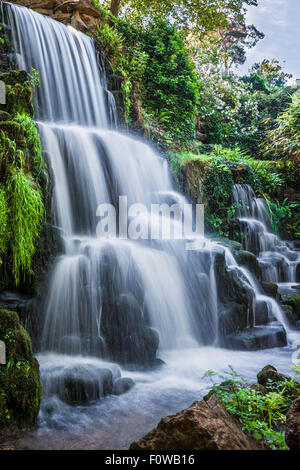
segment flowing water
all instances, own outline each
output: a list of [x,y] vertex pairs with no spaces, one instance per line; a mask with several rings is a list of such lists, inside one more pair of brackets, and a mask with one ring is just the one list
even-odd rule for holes
[[[52,216],[55,223],[63,232],[65,251],[57,260],[50,275],[48,293],[44,301],[44,326],[39,359],[44,387],[44,399],[39,419],[40,431],[19,442],[19,447],[38,448],[126,448],[133,439],[140,437],[154,426],[162,416],[182,409],[201,397],[210,384],[200,378],[207,369],[224,370],[230,363],[252,380],[260,367],[270,362],[288,372],[292,349],[286,348],[255,352],[235,352],[217,348],[220,339],[215,264],[216,253],[225,252],[227,269],[235,272],[251,295],[254,312],[259,301],[266,303],[269,314],[267,324],[281,324],[289,334],[284,316],[277,302],[262,293],[256,281],[246,269],[239,267],[230,251],[219,243],[201,238],[201,250],[185,251],[185,239],[127,240],[120,237],[108,238],[96,236],[98,204],[116,204],[120,196],[127,196],[128,205],[136,203],[149,207],[154,203],[176,203],[183,207],[188,202],[174,190],[166,161],[144,142],[118,131],[114,99],[108,89],[105,75],[100,68],[92,39],[73,29],[22,7],[5,4],[4,18],[12,31],[13,45],[19,68],[31,72],[32,67],[39,72],[40,84],[36,91],[35,110],[44,152],[53,176]],[[286,269],[283,281],[293,282],[296,253],[267,230],[265,223],[265,206],[253,197],[249,189],[236,186],[234,198],[238,200],[246,197],[250,212],[241,209],[240,219],[250,227],[246,241],[250,245],[254,236],[266,279],[273,276],[275,258],[284,257]],[[87,378],[95,384],[102,371],[109,369],[114,381],[125,375],[135,379],[136,386],[125,395],[108,397],[89,406],[71,406],[58,399],[66,373],[75,381]],[[153,362],[152,345],[159,343],[158,357],[166,362],[159,369],[146,372],[118,367],[113,362],[124,364]],[[154,224],[164,226],[164,215],[154,219]]]
[[270,216],[268,208],[265,200],[261,198],[256,198],[253,190],[248,184],[236,184],[234,188],[233,199],[237,206],[237,216],[243,228],[244,237],[243,242],[245,249],[249,250],[257,254],[262,271],[263,281],[272,282],[279,284],[279,292],[294,292],[297,287],[297,266],[300,266],[300,250],[294,247],[293,243],[282,240],[272,232]]

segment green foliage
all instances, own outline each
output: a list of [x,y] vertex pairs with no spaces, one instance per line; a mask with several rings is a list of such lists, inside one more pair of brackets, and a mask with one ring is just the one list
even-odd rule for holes
[[273,231],[279,236],[284,235],[288,236],[289,238],[296,239],[300,237],[300,200],[299,198],[294,201],[290,202],[286,198],[281,202],[276,199],[272,201],[266,196],[266,200],[269,208],[271,223]]
[[272,130],[268,132],[268,140],[264,146],[265,154],[288,159],[288,158],[299,162],[300,158],[300,94],[293,95],[292,101],[286,110],[277,117],[276,122],[277,126]]
[[35,87],[39,87],[40,85],[39,73],[36,69],[32,68],[32,72],[29,76],[31,88],[34,89]]
[[286,419],[286,415],[290,406],[295,398],[295,390],[298,385],[294,379],[287,379],[281,382],[275,383],[269,382],[264,393],[260,390],[246,385],[246,380],[230,368],[229,372],[219,376],[223,381],[221,384],[212,386],[216,394],[217,394],[228,411],[239,420],[245,429],[253,434],[256,438],[265,440],[269,444],[271,448],[284,450],[288,449],[284,437],[284,426]]
[[287,80],[292,77],[292,75],[284,72],[283,68],[278,60],[274,59],[271,60],[265,59],[259,63],[254,63],[250,70],[251,73],[260,77],[264,78],[270,87],[274,88],[281,87],[285,85]]
[[156,118],[159,124],[169,132],[170,132],[175,140],[184,141],[194,138],[194,121],[198,99],[198,80],[192,63],[184,46],[183,41],[175,27],[164,21],[158,21],[151,24],[148,30],[143,33],[141,39],[141,45],[148,58],[143,77],[145,86],[144,98],[143,103],[146,111],[154,116],[157,109],[159,110],[159,114]]
[[0,158],[1,166],[3,166],[3,170],[7,168],[13,167],[17,167],[21,168],[24,164],[24,152],[16,147],[18,146],[15,141],[10,139],[3,131],[0,131]]
[[[267,194],[272,194],[280,188],[284,182],[273,162],[255,160],[247,155],[237,147],[233,149],[223,147],[219,145],[215,145],[210,153],[202,154],[199,155],[188,152],[179,153],[171,158],[170,166],[174,173],[177,180],[181,185],[181,189],[185,189],[182,184],[181,177],[182,170],[191,162],[198,163],[199,174],[193,169],[194,176],[189,176],[189,183],[195,186],[187,189],[193,200],[206,203],[205,218],[206,229],[216,235],[228,237],[230,221],[235,214],[236,208],[232,201],[232,192],[235,181],[234,177],[234,173],[239,173],[239,183],[244,183],[251,184],[257,194],[263,196]],[[241,164],[243,170],[240,172]]]
[[12,270],[16,285],[20,283],[21,275],[32,275],[32,258],[35,252],[36,246],[36,242],[39,236],[39,232],[43,217],[44,209],[42,197],[40,189],[34,186],[34,183],[30,177],[24,173],[22,169],[14,168],[7,180],[6,189],[6,195],[10,212],[10,225],[12,257]]
[[1,260],[2,255],[6,253],[9,237],[9,212],[4,188],[0,184],[0,264],[2,264],[2,258]]
[[32,346],[30,337],[20,323],[17,313],[11,311],[0,309],[0,340],[4,340],[6,344],[6,354],[7,364],[0,366],[0,429],[9,426],[25,429],[34,425],[39,411],[42,391],[42,386],[39,375],[39,366],[37,361],[32,355]]
[[290,93],[292,88],[286,87],[270,88],[266,78],[257,74],[253,74],[241,78],[222,74],[213,67],[207,71],[200,66],[199,71],[201,78],[199,106],[198,111],[202,129],[207,136],[207,142],[213,144],[220,144],[232,147],[238,145],[246,152],[257,158],[263,158],[262,145],[266,138],[266,132],[276,127],[276,119],[279,113],[283,111],[291,100]]
[[40,138],[36,124],[32,118],[28,114],[24,113],[20,114],[19,113],[14,117],[15,121],[21,123],[25,130],[26,130],[27,138],[29,145],[28,153],[32,158],[32,164],[33,174],[36,179],[39,180],[42,174],[48,182],[48,171],[47,166],[43,158]]
[[125,123],[131,123],[138,99],[141,103],[143,116],[139,116],[140,122],[158,142],[174,145],[174,141],[185,142],[194,138],[194,122],[198,97],[198,79],[182,38],[174,25],[170,25],[167,21],[157,20],[150,23],[147,29],[138,28],[134,27],[124,20],[115,20],[113,25],[97,26],[97,38],[102,48],[108,55],[110,63],[115,73],[120,77],[125,119]]

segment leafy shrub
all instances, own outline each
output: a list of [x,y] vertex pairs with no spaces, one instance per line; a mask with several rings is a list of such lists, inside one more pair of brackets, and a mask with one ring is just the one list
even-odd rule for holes
[[279,157],[289,158],[299,162],[300,158],[300,94],[294,95],[291,103],[285,111],[279,115],[276,121],[277,127],[274,129],[268,132],[268,140],[264,147],[266,155],[271,155]]
[[24,113],[20,114],[19,113],[14,117],[15,121],[20,123],[25,128],[29,145],[29,151],[32,158],[32,164],[34,176],[38,181],[42,173],[44,176],[48,182],[48,173],[47,166],[45,162],[42,154],[42,150],[40,138],[36,124],[32,118],[28,114]]
[[19,284],[21,276],[32,275],[32,258],[36,248],[36,242],[39,236],[39,232],[43,217],[44,209],[42,197],[40,190],[28,176],[24,174],[23,170],[15,167],[8,178],[6,188],[6,195],[10,211],[10,229],[11,237],[10,241],[12,250],[12,272],[17,286]]
[[[228,372],[219,376],[223,381],[221,384],[214,384],[213,389],[220,399],[228,411],[240,421],[244,429],[252,433],[256,438],[265,440],[269,444],[271,448],[284,450],[288,449],[284,437],[284,425],[286,421],[286,415],[290,406],[295,398],[295,391],[299,384],[293,379],[287,379],[281,382],[276,383],[268,382],[265,393],[256,388],[251,388],[246,384],[246,380],[230,367]],[[212,377],[214,373],[210,371],[204,375]]]
[[[284,183],[283,178],[279,175],[273,162],[255,160],[244,153],[240,148],[236,147],[232,149],[223,147],[219,145],[215,145],[210,153],[200,154],[200,155],[187,152],[182,152],[171,157],[170,166],[181,189],[188,192],[193,199],[206,204],[205,217],[206,229],[214,235],[229,236],[230,219],[235,215],[236,208],[232,200],[232,195],[233,187],[235,183],[234,172],[238,170],[241,164],[245,165],[246,170],[243,170],[239,176],[239,182],[250,184],[259,195],[272,194],[277,191]],[[201,171],[192,178],[194,188],[184,188],[184,169],[189,162],[198,162],[201,164]],[[196,184],[195,178],[201,180]]]
[[6,199],[5,192],[4,188],[0,184],[0,264],[2,264],[2,261],[1,256],[6,253],[8,241],[9,239],[9,212]]

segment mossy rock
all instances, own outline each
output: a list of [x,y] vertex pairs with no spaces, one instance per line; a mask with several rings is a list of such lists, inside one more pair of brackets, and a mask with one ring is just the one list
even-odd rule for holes
[[[281,297],[282,301],[285,305],[286,306],[290,306],[292,310],[289,310],[287,313],[288,319],[293,326],[297,326],[297,325],[300,320],[300,294],[282,294]],[[285,311],[287,311],[287,307],[285,307]]]
[[23,84],[29,82],[29,77],[27,72],[23,70],[17,71],[19,70],[12,70],[12,71],[0,73],[0,80],[2,80],[6,85],[10,85],[13,86],[17,84]]
[[26,131],[24,127],[19,123],[14,121],[4,121],[0,122],[0,131],[2,131],[7,135],[10,140],[14,140],[16,142],[17,148],[25,152],[27,147],[26,135]]
[[11,117],[10,114],[4,111],[0,111],[0,122],[5,121],[11,121]]
[[296,314],[298,313],[294,313],[294,310],[292,305],[284,304],[282,304],[282,308],[288,321],[291,326],[298,327],[300,322],[299,315]]
[[275,300],[279,300],[279,298],[278,287],[276,283],[268,282],[262,282],[262,285],[263,289],[266,294],[267,295],[274,298]]
[[33,117],[32,92],[32,88],[29,79],[28,74],[24,71],[11,71],[4,73],[0,73],[0,80],[6,84],[6,104],[0,105],[0,110],[8,113],[12,115],[24,112]]
[[244,266],[253,274],[254,274],[257,279],[261,279],[262,273],[262,271],[259,263],[256,256],[252,253],[248,251],[242,250],[241,250],[237,253],[236,257],[237,261],[240,265]]
[[42,392],[42,387],[39,374],[39,365],[37,360],[33,357],[31,340],[28,334],[20,323],[17,313],[9,310],[0,309],[0,340],[4,341],[6,348],[6,364],[0,364],[0,428],[10,428],[29,429],[34,426],[39,412]]

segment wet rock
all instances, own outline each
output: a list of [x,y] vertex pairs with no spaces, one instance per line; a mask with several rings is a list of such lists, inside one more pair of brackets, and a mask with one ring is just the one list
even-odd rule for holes
[[228,348],[235,350],[256,350],[267,349],[277,347],[283,347],[287,345],[286,333],[283,327],[280,324],[268,326],[250,328],[242,332],[235,334],[229,336],[225,338],[225,343]]
[[300,451],[300,396],[292,404],[287,415],[286,425],[285,430],[285,439],[288,446],[290,450],[295,451]]
[[226,345],[226,337],[231,334],[240,331],[244,330],[247,326],[247,317],[244,313],[244,306],[235,302],[229,302],[220,310],[219,317],[219,332],[221,336],[221,345],[224,346]]
[[256,302],[255,313],[255,325],[267,325],[270,321],[275,319],[270,318],[270,315],[268,306],[266,302],[262,300]]
[[291,309],[284,308],[287,312],[287,316],[289,321],[292,326],[298,326],[298,322],[300,321],[300,294],[281,294],[282,302],[287,306],[291,307]]
[[207,401],[203,400],[199,402],[195,402],[191,407],[174,415],[163,418],[155,429],[153,430],[143,438],[132,443],[129,450],[261,450],[268,449],[267,445],[261,441],[259,441],[249,434],[244,432],[240,423],[228,413],[216,394],[212,394]]
[[17,313],[2,309],[0,311],[0,340],[5,342],[6,348],[6,364],[0,364],[0,429],[4,427],[16,427],[22,429],[27,429],[34,426],[39,412],[42,392],[42,387],[39,374],[39,366],[38,361],[32,356],[32,349],[31,340],[28,334],[21,325]]
[[263,385],[261,386],[267,387],[272,381],[272,383],[276,383],[284,381],[290,378],[278,372],[276,368],[275,367],[271,365],[266,365],[257,375],[258,384]]
[[[300,263],[298,263],[296,267],[296,282],[300,282]],[[300,242],[298,242],[299,243],[300,245]]]
[[131,368],[135,366],[151,367],[155,364],[156,358],[156,352],[158,348],[159,338],[157,331],[147,325],[144,313],[140,305],[134,295],[129,293],[124,293],[118,294],[118,290],[123,288],[122,282],[114,280],[108,283],[107,280],[110,279],[111,268],[109,265],[107,273],[107,277],[104,281],[105,300],[102,313],[102,328],[108,355],[114,361],[125,364]]
[[131,378],[124,377],[117,380],[114,384],[112,394],[116,395],[120,395],[125,393],[134,387],[135,383]]
[[266,295],[272,297],[277,300],[279,300],[278,287],[276,283],[266,282],[262,282],[262,286],[264,291]]
[[242,250],[237,253],[236,258],[237,262],[242,266],[244,266],[258,279],[260,279],[262,275],[262,271],[258,260],[256,256],[252,253],[248,251]]
[[96,370],[93,372],[82,366],[78,367],[66,373],[61,379],[58,387],[60,399],[73,406],[84,405],[94,402],[105,396],[111,394],[113,390],[113,375],[111,370],[105,368]]

